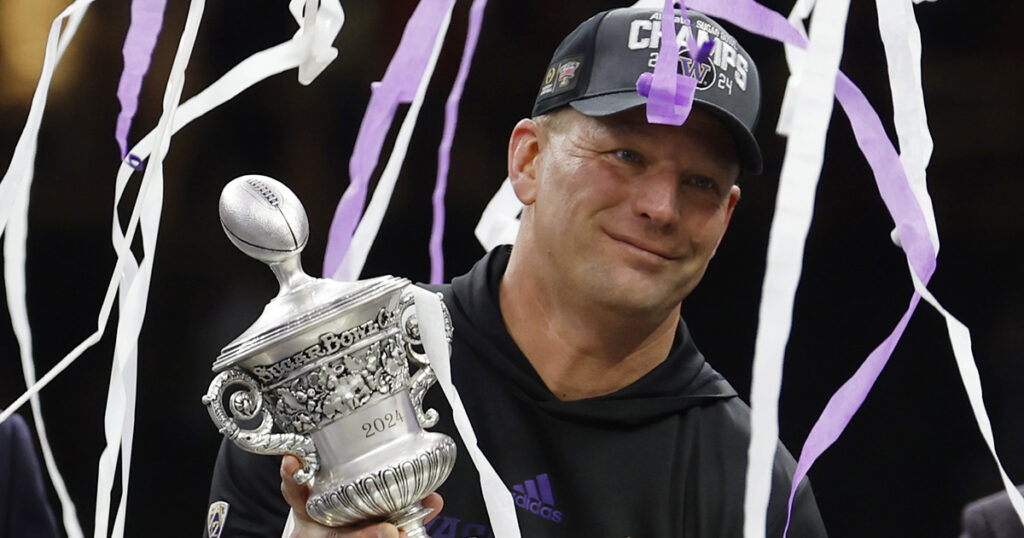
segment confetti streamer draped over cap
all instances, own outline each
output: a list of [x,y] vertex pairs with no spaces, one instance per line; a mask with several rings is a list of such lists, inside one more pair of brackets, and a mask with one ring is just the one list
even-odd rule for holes
[[167,0],[133,0],[131,6],[131,21],[123,46],[124,67],[118,84],[117,95],[121,109],[117,118],[115,137],[119,146],[122,160],[127,156],[127,138],[136,112],[143,79],[150,68],[152,56],[162,25]]
[[687,53],[696,65],[702,63],[707,57],[714,42],[709,39],[702,47],[698,47],[684,1],[665,0],[661,20],[661,31],[662,37],[658,56],[653,73],[645,72],[640,75],[636,84],[638,93],[647,98],[646,107],[646,115],[649,122],[676,126],[683,125],[691,111],[697,83],[696,78],[678,73],[679,58],[680,54],[675,32],[675,6],[679,5],[683,24],[681,30],[687,33]]
[[362,121],[349,165],[350,183],[336,209],[329,232],[322,274],[326,277],[334,276],[350,245],[353,233],[364,209],[370,177],[377,164],[386,137],[399,104],[412,102],[433,49],[432,44],[455,0],[421,0],[405,28],[399,45],[381,81],[373,84],[371,97]]

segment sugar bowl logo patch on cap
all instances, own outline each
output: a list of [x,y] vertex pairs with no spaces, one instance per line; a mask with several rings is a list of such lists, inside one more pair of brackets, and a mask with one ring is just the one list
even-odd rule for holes
[[576,77],[576,72],[580,66],[580,62],[576,60],[569,60],[560,63],[557,70],[557,86],[559,89],[566,88],[575,83]]
[[582,64],[581,58],[571,58],[552,64],[546,72],[538,97],[543,97],[558,94],[570,90],[575,87],[578,79],[578,72]]
[[226,518],[229,508],[229,503],[222,501],[218,501],[211,504],[208,511],[207,528],[207,534],[209,538],[219,538],[223,531]]

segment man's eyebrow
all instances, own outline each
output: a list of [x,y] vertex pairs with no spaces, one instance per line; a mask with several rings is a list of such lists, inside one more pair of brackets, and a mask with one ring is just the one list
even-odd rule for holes
[[[604,127],[614,136],[634,136],[657,141],[662,139],[656,132],[646,128],[649,124],[639,121],[618,121],[604,123]],[[708,150],[704,153],[715,166],[725,171],[730,170],[734,164],[738,164],[738,156],[736,147],[730,152],[719,144],[708,144]],[[733,142],[731,136],[727,135],[726,141]]]
[[653,131],[643,127],[650,125],[645,122],[619,121],[614,122],[608,122],[604,123],[605,128],[613,134],[638,136],[642,137],[655,139],[659,138]]

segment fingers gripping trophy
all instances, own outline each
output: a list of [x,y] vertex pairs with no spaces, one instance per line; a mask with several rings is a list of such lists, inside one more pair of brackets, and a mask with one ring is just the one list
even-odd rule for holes
[[[312,483],[312,491],[306,506],[309,516],[327,526],[343,526],[365,521],[390,521],[413,538],[427,537],[422,521],[432,510],[419,504],[447,478],[454,464],[456,448],[451,437],[423,430],[437,424],[436,410],[422,411],[423,394],[436,380],[422,346],[414,301],[408,279],[386,276],[349,283],[310,277],[301,268],[300,254],[308,238],[308,220],[299,199],[284,185],[268,177],[251,175],[237,178],[223,188],[219,208],[221,223],[231,242],[246,254],[267,264],[280,282],[280,293],[270,301],[257,321],[223,350],[212,366],[216,376],[202,399],[219,431],[244,450],[267,455],[294,454],[304,462],[294,477],[298,483]],[[451,322],[444,310],[446,337],[451,340]],[[410,376],[410,363],[418,369]]]

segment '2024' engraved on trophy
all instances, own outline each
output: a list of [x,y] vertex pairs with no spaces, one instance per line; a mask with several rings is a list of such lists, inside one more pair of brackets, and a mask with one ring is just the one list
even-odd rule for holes
[[378,433],[382,433],[390,429],[401,425],[405,419],[399,410],[395,409],[394,411],[385,413],[381,416],[375,418],[368,422],[364,422],[361,427],[365,438],[369,438]]

